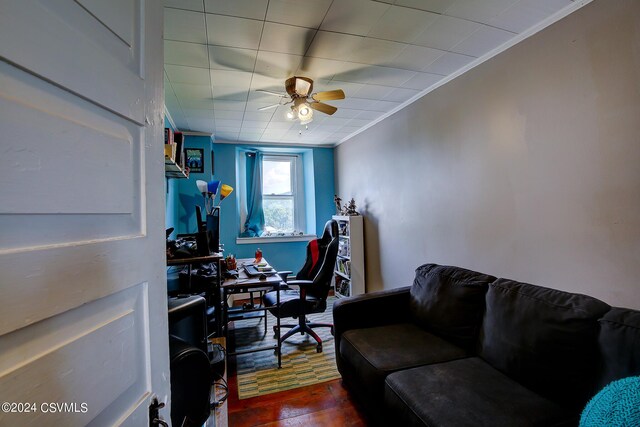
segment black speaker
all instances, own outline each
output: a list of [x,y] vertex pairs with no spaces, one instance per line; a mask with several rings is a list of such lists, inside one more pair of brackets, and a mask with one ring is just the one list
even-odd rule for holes
[[169,333],[181,339],[206,353],[207,351],[207,336],[206,299],[197,295],[192,295],[172,298],[169,298],[168,307]]
[[171,397],[171,418],[173,426],[202,426],[210,414],[211,376],[209,358],[204,351],[175,336],[170,335],[169,340],[170,345]]

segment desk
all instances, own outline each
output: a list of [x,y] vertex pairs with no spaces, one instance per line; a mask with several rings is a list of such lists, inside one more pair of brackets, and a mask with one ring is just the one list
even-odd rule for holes
[[[228,330],[227,325],[229,319],[228,306],[226,302],[228,295],[236,293],[243,293],[262,290],[267,291],[272,290],[274,286],[278,285],[281,281],[280,277],[275,274],[267,276],[266,280],[259,280],[258,276],[251,277],[246,274],[243,267],[245,265],[252,264],[253,259],[238,259],[237,261],[239,276],[237,279],[225,279],[221,286],[222,290],[222,305],[224,309],[223,320],[224,335],[226,336]],[[278,358],[278,367],[281,367],[280,334],[280,318],[276,315],[276,321],[277,325],[276,334],[277,344],[274,346],[259,347],[237,352],[229,352],[228,355],[235,355],[267,350],[274,350]],[[247,310],[250,312],[264,311],[266,316],[267,309],[263,306]],[[276,308],[278,311],[280,307],[280,296],[278,292]],[[264,263],[268,261],[263,259]]]

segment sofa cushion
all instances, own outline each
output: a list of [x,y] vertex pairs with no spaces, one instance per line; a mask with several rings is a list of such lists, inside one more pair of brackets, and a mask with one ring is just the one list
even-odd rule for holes
[[475,345],[485,306],[485,295],[488,283],[493,282],[495,277],[457,267],[432,264],[426,264],[417,268],[413,285],[410,292],[410,311],[413,321],[425,329],[470,351]]
[[534,391],[554,401],[571,406],[583,406],[592,392],[598,363],[597,351],[598,319],[609,310],[609,306],[603,302],[591,297],[503,279],[499,279],[490,285],[486,297],[487,305],[480,338],[481,344],[479,355],[497,369]]
[[384,401],[394,425],[411,426],[468,426],[472,427],[487,426],[549,426],[576,425],[579,414],[567,410],[524,387],[493,368],[479,358],[475,357],[448,362],[430,365],[392,373],[386,379]]
[[339,350],[343,359],[352,368],[350,377],[363,385],[362,389],[367,390],[369,397],[381,400],[384,386],[384,378],[390,373],[401,369],[405,369],[426,364],[452,360],[468,356],[464,350],[410,323],[403,323],[385,326],[350,330],[345,332],[342,336]]
[[597,384],[598,388],[602,388],[613,380],[640,375],[640,311],[614,307],[600,319],[599,345],[602,358],[602,371]]

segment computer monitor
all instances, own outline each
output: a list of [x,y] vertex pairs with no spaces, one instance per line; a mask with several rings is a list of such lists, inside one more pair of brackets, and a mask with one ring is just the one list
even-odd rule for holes
[[196,204],[196,220],[199,233],[205,232],[207,237],[208,247],[210,253],[215,253],[219,252],[220,240],[220,211],[219,207],[214,207],[212,214],[207,214],[205,220],[202,219],[201,207]]

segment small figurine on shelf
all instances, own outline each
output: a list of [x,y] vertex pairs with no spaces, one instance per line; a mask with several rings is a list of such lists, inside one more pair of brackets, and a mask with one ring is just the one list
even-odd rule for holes
[[336,215],[342,215],[342,208],[341,204],[342,200],[339,196],[335,195],[334,196],[334,201],[336,209]]
[[344,208],[342,214],[346,216],[358,216],[359,214],[356,210],[356,206],[354,198],[352,198],[347,205],[346,204]]

